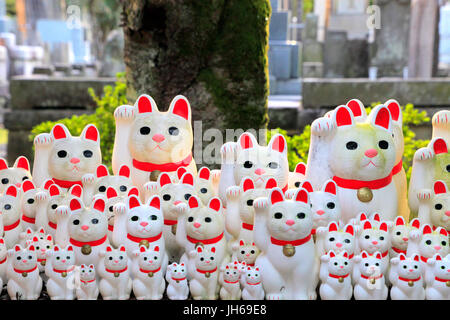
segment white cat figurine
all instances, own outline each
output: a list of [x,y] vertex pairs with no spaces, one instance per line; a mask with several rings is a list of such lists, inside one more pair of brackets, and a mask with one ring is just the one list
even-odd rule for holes
[[240,276],[240,272],[237,266],[232,263],[225,265],[225,268],[222,267],[221,271],[223,272],[223,276],[220,280],[221,287],[219,294],[221,300],[241,300]]
[[170,300],[187,300],[189,293],[189,288],[188,283],[186,277],[187,272],[187,268],[185,267],[184,263],[179,264],[175,263],[171,263],[167,268],[166,277],[166,281],[168,282],[167,291],[167,295]]
[[5,159],[0,158],[0,194],[3,194],[9,185],[14,185],[19,188],[20,188],[22,182],[28,179],[31,179],[31,175],[29,163],[27,158],[23,156],[19,156],[16,160],[13,166],[9,168],[7,163]]
[[424,280],[422,276],[423,272],[421,264],[420,265],[419,255],[416,254],[410,257],[406,257],[402,252],[398,256],[391,259],[391,265],[389,277],[392,287],[390,291],[391,300],[425,300]]
[[164,274],[161,268],[162,262],[162,256],[159,247],[155,246],[148,250],[145,246],[141,245],[138,250],[134,251],[134,253],[137,257],[137,261],[135,261],[136,266],[133,266],[134,275],[132,288],[137,300],[161,300],[166,286],[164,278]]
[[48,250],[46,254],[47,258],[47,262],[45,268],[45,273],[48,278],[46,288],[51,300],[73,300],[75,297],[74,279],[75,271],[75,257],[72,245],[70,245],[65,248],[61,248],[56,244],[52,250]]
[[340,253],[344,251],[348,253],[348,258],[351,260],[354,256],[356,244],[355,233],[355,228],[352,224],[348,224],[344,227],[340,228],[337,222],[333,221],[329,223],[328,227],[319,227],[316,232],[316,254],[320,257],[332,250],[336,253]]
[[252,268],[255,264],[256,259],[260,253],[260,251],[254,242],[246,242],[245,243],[243,239],[239,240],[239,245],[234,247],[232,259],[233,260],[237,259],[238,262],[244,262],[246,266],[251,266]]
[[389,251],[390,258],[398,257],[401,252],[406,256],[409,239],[409,235],[410,231],[414,228],[419,228],[420,226],[419,220],[417,218],[412,220],[411,223],[407,224],[402,216],[398,216],[395,221],[394,225],[391,230],[391,247]]
[[8,250],[5,244],[4,238],[0,237],[0,288],[3,288],[3,284],[6,284],[7,282],[6,274],[8,262],[7,263],[8,255]]
[[439,180],[434,182],[432,190],[426,189],[421,189],[418,193],[419,202],[418,217],[422,223],[429,224],[435,227],[442,227],[448,231],[450,231],[450,194],[444,181]]
[[261,280],[261,275],[260,271],[258,267],[248,267],[243,271],[243,276],[245,280],[243,283],[242,298],[244,300],[264,300],[265,293],[263,287]]
[[76,294],[77,300],[97,300],[99,294],[99,290],[97,282],[95,268],[93,264],[91,264],[88,266],[82,263],[79,270],[79,284],[76,290]]
[[306,180],[305,174],[306,172],[306,164],[302,162],[301,162],[296,165],[296,166],[293,172],[289,172],[288,183],[288,188],[291,189],[299,188],[302,182]]
[[19,191],[15,185],[10,185],[6,190],[4,194],[0,196],[0,213],[2,218],[4,235],[3,235],[7,248],[13,248],[15,244],[19,243],[19,236],[23,229],[21,222],[21,209],[20,196]]
[[325,255],[321,256],[320,278],[321,282],[319,292],[322,300],[350,300],[352,296],[353,291],[351,274],[352,272],[352,264],[346,251],[336,254],[332,249]]
[[450,255],[447,254],[444,258],[439,254],[435,254],[433,258],[429,258],[427,262],[428,269],[425,275],[426,287],[426,300],[450,300]]
[[216,300],[218,297],[218,268],[216,256],[216,249],[214,246],[209,248],[204,248],[200,244],[196,249],[191,251],[188,256],[195,260],[194,265],[195,267],[192,278],[189,283],[190,291],[194,300]]
[[356,283],[354,287],[354,296],[355,300],[386,300],[388,295],[388,288],[386,284],[384,275],[382,271],[382,257],[380,252],[376,252],[372,255],[366,254],[368,253],[362,250],[361,254],[354,257],[354,264],[352,276]]

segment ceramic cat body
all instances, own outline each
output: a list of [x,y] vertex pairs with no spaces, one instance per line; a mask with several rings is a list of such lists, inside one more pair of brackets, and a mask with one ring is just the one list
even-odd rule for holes
[[312,214],[308,194],[305,189],[298,189],[292,200],[285,200],[281,189],[275,187],[271,192],[269,198],[259,198],[254,201],[255,215],[255,243],[261,249],[261,253],[256,260],[256,265],[260,268],[263,285],[267,300],[296,299],[316,299],[315,289],[317,284],[319,263],[315,255],[315,245],[311,235],[313,224]]
[[34,246],[30,246],[27,248],[23,248],[19,245],[15,245],[13,249],[8,250],[8,254],[7,279],[8,277],[7,290],[8,294],[11,300],[36,300],[39,298],[42,288],[43,281],[39,275],[39,270],[37,267],[37,259]]
[[448,188],[444,181],[438,180],[433,183],[433,190],[422,189],[418,193],[419,202],[418,217],[422,223],[429,224],[435,227],[441,227],[450,232],[450,193],[448,192]]
[[7,279],[6,274],[8,262],[8,250],[5,244],[4,238],[0,236],[0,282],[1,288],[3,288],[3,284],[7,284]]
[[352,296],[353,291],[351,274],[352,272],[352,264],[346,251],[341,252],[340,254],[337,254],[332,250],[325,255],[321,256],[320,278],[322,282],[319,289],[321,300],[350,300]]
[[194,300],[217,300],[219,291],[218,286],[219,277],[218,262],[219,261],[216,256],[216,247],[206,248],[201,247],[203,246],[199,246],[188,254],[195,260],[194,267],[193,276],[189,283],[190,292]]
[[435,254],[434,257],[427,260],[428,269],[425,275],[426,287],[426,300],[450,300],[450,254],[443,257],[439,254]]
[[137,262],[137,268],[133,266],[134,275],[133,282],[133,290],[134,294],[138,300],[161,300],[166,286],[164,278],[164,274],[161,268],[162,264],[162,256],[158,246],[153,247],[152,249],[148,249],[144,246],[140,246],[139,250],[137,250],[133,253],[137,256],[137,261],[134,262],[135,265]]
[[390,283],[392,283],[390,294],[392,300],[425,300],[425,294],[423,274],[422,267],[420,263],[419,255],[416,254],[410,257],[406,257],[402,252],[399,256],[391,259],[390,278]]
[[3,194],[9,185],[14,185],[20,189],[22,182],[28,179],[31,179],[31,175],[29,163],[28,159],[23,156],[19,156],[12,167],[8,167],[7,160],[0,158],[0,194]]
[[372,255],[368,255],[364,250],[361,254],[354,257],[354,264],[352,276],[356,283],[354,287],[354,296],[355,300],[386,300],[388,295],[388,288],[386,284],[384,275],[381,268],[382,262],[382,257],[380,252],[377,252]]
[[50,133],[43,133],[36,136],[34,140],[35,153],[34,157],[33,176],[33,180],[37,187],[41,187],[46,179],[51,179],[61,188],[67,189],[74,185],[82,185],[82,180],[84,175],[94,173],[97,167],[101,164],[100,135],[95,125],[90,124],[85,127],[79,137],[72,136],[67,127],[58,123],[52,129]]
[[98,283],[97,282],[95,268],[93,264],[91,264],[88,266],[84,264],[81,264],[79,272],[79,284],[76,290],[76,294],[77,300],[97,300],[99,293]]
[[46,288],[51,300],[73,300],[75,297],[75,289],[73,285],[75,273],[75,257],[72,246],[70,245],[65,248],[61,248],[57,245],[51,250],[47,251],[46,255],[47,257],[47,262],[45,268],[45,272],[48,278]]
[[187,300],[189,293],[189,288],[186,276],[187,272],[187,269],[184,263],[179,264],[173,263],[168,266],[165,279],[168,283],[167,290],[167,295],[170,300]]
[[193,136],[191,122],[191,109],[188,101],[184,96],[178,95],[172,101],[167,112],[160,112],[153,98],[144,94],[137,99],[134,106],[124,105],[117,108],[114,113],[116,124],[116,132],[112,160],[112,165],[114,173],[118,172],[120,165],[127,165],[131,170],[132,183],[140,189],[141,194],[144,194],[143,185],[150,180],[151,171],[169,172],[172,176],[179,167],[185,167],[190,172],[196,175],[196,166],[191,154],[193,143]]
[[14,185],[10,185],[2,196],[0,196],[0,211],[3,223],[3,235],[5,243],[8,248],[13,248],[18,242],[19,244],[20,234],[23,229],[21,222],[21,209],[20,196],[18,188]]
[[223,277],[220,281],[221,286],[219,295],[221,300],[241,300],[240,275],[240,271],[237,266],[232,263],[226,265],[225,269],[221,270],[223,273]]
[[242,300],[264,300],[265,293],[263,287],[261,280],[261,276],[260,271],[258,267],[246,267],[242,275],[244,278],[242,294]]

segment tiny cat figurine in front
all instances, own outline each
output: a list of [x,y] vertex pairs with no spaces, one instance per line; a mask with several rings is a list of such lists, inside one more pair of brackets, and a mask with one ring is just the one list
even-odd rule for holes
[[132,253],[138,258],[134,261],[133,268],[133,285],[132,283],[133,292],[137,300],[161,300],[165,289],[165,285],[164,274],[161,268],[163,260],[158,246],[154,246],[149,249],[142,245]]
[[390,294],[392,300],[424,300],[425,298],[424,280],[422,276],[424,272],[420,263],[419,256],[416,254],[410,257],[406,257],[402,252],[396,257],[391,259],[391,265],[389,279],[392,286]]
[[435,227],[441,227],[450,232],[450,194],[447,186],[444,181],[439,180],[434,182],[432,190],[425,189],[421,189],[418,193],[419,202],[418,217],[422,223],[429,224]]
[[19,156],[16,160],[13,166],[9,168],[6,160],[0,157],[0,194],[3,194],[9,185],[14,185],[19,188],[23,182],[28,179],[31,179],[31,175],[29,163],[28,159],[23,156]]
[[328,227],[319,227],[316,231],[316,255],[320,257],[325,254],[332,250],[336,253],[346,251],[349,259],[353,258],[355,251],[356,244],[355,233],[355,228],[352,224],[348,224],[342,228],[340,228],[337,222],[333,221],[329,223]]
[[366,251],[362,251],[361,254],[354,257],[354,264],[352,276],[355,282],[354,293],[355,300],[386,300],[388,295],[388,288],[386,284],[384,275],[382,271],[382,256],[380,252],[376,252],[370,256]]
[[114,113],[116,124],[116,129],[112,161],[112,166],[114,173],[118,172],[120,166],[127,165],[131,170],[131,177],[134,185],[138,187],[142,195],[144,194],[143,186],[147,182],[156,180],[151,173],[168,172],[173,173],[180,167],[185,167],[190,172],[196,175],[196,165],[192,156],[193,136],[191,122],[191,110],[189,102],[184,96],[178,95],[172,101],[167,112],[160,112],[153,98],[143,93],[136,101],[134,106],[126,105],[119,106]]
[[260,253],[260,251],[254,242],[246,242],[245,243],[243,239],[239,240],[239,245],[232,248],[233,250],[232,261],[236,260],[239,262],[244,262],[246,266],[252,266],[252,268],[255,264],[256,259]]
[[392,179],[392,171],[395,165],[396,155],[396,147],[392,136],[393,130],[392,120],[389,109],[382,104],[373,109],[366,121],[360,122],[355,118],[351,109],[346,106],[340,106],[328,117],[316,119],[311,126],[311,139],[306,176],[316,190],[327,180],[333,179],[338,186],[338,195],[343,223],[347,223],[361,212],[380,212],[383,220],[393,221],[397,215],[398,199],[396,186]]
[[75,272],[75,257],[72,245],[70,245],[65,248],[61,248],[56,244],[53,249],[46,252],[47,260],[45,268],[45,273],[48,278],[46,288],[51,300],[73,300],[75,297],[74,278]]
[[248,267],[242,271],[243,275],[242,275],[245,280],[243,283],[242,298],[244,300],[264,300],[265,293],[261,281],[261,275],[260,271],[258,267]]
[[105,212],[105,201],[100,198],[96,199],[91,208],[86,208],[80,199],[75,198],[70,201],[69,207],[65,206],[61,206],[56,209],[57,227],[55,243],[62,246],[72,245],[74,250],[77,265],[84,264],[88,265],[93,263],[96,267],[100,259],[99,253],[105,250],[109,243],[107,236],[107,218]]
[[216,300],[218,297],[218,275],[219,273],[216,254],[216,248],[213,246],[209,248],[205,248],[200,244],[197,248],[188,253],[190,257],[195,260],[193,276],[189,283],[190,291],[194,300]]
[[76,294],[77,300],[97,300],[99,294],[99,290],[97,281],[96,276],[95,267],[92,263],[88,266],[82,263],[79,270],[79,283],[76,289]]
[[4,194],[0,196],[0,211],[3,229],[3,232],[2,232],[4,239],[7,248],[13,248],[15,244],[19,243],[20,235],[23,229],[21,222],[21,207],[20,196],[19,191],[15,185],[10,185],[6,190]]
[[306,175],[306,164],[302,162],[301,162],[296,165],[294,172],[289,172],[288,183],[288,188],[291,189],[299,188],[302,182],[306,180],[305,173]]
[[450,254],[443,257],[439,254],[435,254],[433,257],[428,259],[427,264],[427,272],[425,273],[426,291],[426,300],[450,300]]
[[0,237],[0,288],[3,288],[3,285],[7,283],[6,273],[7,269],[8,261],[7,263],[8,256],[7,258],[8,250],[5,244],[4,238]]
[[221,271],[223,272],[223,276],[220,280],[221,286],[219,294],[221,300],[240,300],[241,296],[240,279],[240,271],[238,268],[237,264],[229,263],[223,268],[222,266]]
[[97,268],[101,278],[99,285],[99,290],[101,295],[104,300],[129,300],[132,288],[132,282],[128,256],[125,248],[122,244],[117,250],[108,245],[106,251],[102,251],[98,254],[101,258],[98,268]]
[[254,135],[246,131],[239,137],[237,142],[227,142],[221,148],[222,163],[221,164],[221,175],[219,185],[219,196],[225,206],[227,203],[226,193],[228,188],[232,186],[239,186],[244,177],[250,177],[254,182],[256,188],[262,188],[268,178],[274,178],[278,185],[283,191],[287,190],[288,186],[289,167],[287,157],[287,144],[285,138],[280,134],[274,135],[267,146],[260,146],[257,141]]
[[407,224],[402,216],[398,216],[395,221],[394,225],[391,229],[391,247],[389,251],[390,258],[398,257],[399,254],[402,253],[406,256],[409,240],[409,235],[410,231],[414,228],[420,228],[420,223],[418,219],[414,219],[409,223]]
[[321,282],[319,293],[322,300],[350,300],[352,296],[353,291],[351,275],[352,271],[352,264],[346,251],[336,254],[332,249],[325,255],[321,256],[320,278]]
[[37,300],[39,297],[44,283],[39,275],[39,270],[37,266],[37,258],[34,246],[32,244],[27,248],[23,248],[19,245],[15,245],[13,249],[8,250],[8,254],[7,279],[8,277],[7,290],[8,294],[11,300]]
[[130,170],[128,166],[122,165],[119,169],[117,175],[110,175],[107,166],[100,164],[96,169],[95,175],[90,173],[83,176],[82,180],[83,188],[83,202],[88,206],[91,204],[92,200],[96,194],[101,194],[105,195],[108,187],[112,187],[118,192],[120,196],[126,196],[132,186],[132,182],[130,178]]
[[408,196],[408,200],[411,211],[414,215],[417,215],[419,208],[419,193],[426,191],[432,190],[434,181],[442,180],[448,187],[450,184],[450,158],[448,142],[442,138],[438,137],[434,137],[429,143],[427,147],[421,148],[415,152],[412,167]]
[[171,263],[167,268],[166,276],[165,278],[168,283],[167,290],[167,295],[170,300],[187,300],[189,293],[189,288],[188,283],[186,278],[187,270],[184,263],[179,264],[175,263]]
[[262,252],[255,261],[261,271],[262,282],[267,300],[293,299],[298,300],[313,300],[317,297],[315,289],[318,281],[319,260],[315,257],[315,246],[312,236],[313,218],[308,193],[305,189],[298,189],[291,200],[285,200],[281,188],[273,188],[268,198],[259,198],[254,201],[255,215],[255,243]]
[[73,137],[65,125],[58,123],[52,129],[50,133],[43,133],[36,136],[34,140],[35,153],[34,155],[33,180],[37,187],[41,187],[46,179],[52,179],[59,187],[67,189],[74,185],[82,185],[82,179],[85,174],[92,174],[101,163],[102,159],[100,147],[100,135],[95,125],[90,124],[85,127],[79,137]]

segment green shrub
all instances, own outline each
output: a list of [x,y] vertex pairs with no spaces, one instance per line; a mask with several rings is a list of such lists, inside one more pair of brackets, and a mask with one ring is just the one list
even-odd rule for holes
[[37,134],[50,132],[53,126],[57,123],[62,123],[68,127],[72,135],[76,136],[80,135],[83,129],[86,125],[91,123],[96,125],[100,133],[101,148],[102,154],[102,162],[110,166],[114,142],[115,128],[114,111],[116,107],[128,103],[126,97],[126,87],[124,75],[124,73],[117,74],[117,80],[114,86],[105,86],[103,89],[103,96],[99,97],[95,94],[92,88],[89,88],[89,93],[98,106],[93,114],[75,115],[69,118],[65,118],[54,122],[50,121],[44,122],[34,127],[31,132],[30,138],[31,142]]

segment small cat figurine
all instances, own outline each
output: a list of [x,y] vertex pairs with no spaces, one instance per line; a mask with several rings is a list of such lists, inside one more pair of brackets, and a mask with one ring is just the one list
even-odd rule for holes
[[98,254],[101,258],[98,269],[101,277],[99,285],[99,290],[101,295],[104,300],[129,300],[132,288],[132,282],[128,258],[125,247],[122,244],[117,250],[108,245],[106,251],[102,251]]
[[3,284],[6,284],[7,282],[6,274],[8,262],[7,260],[8,258],[8,250],[5,244],[4,238],[0,236],[0,288],[3,288]]
[[13,167],[9,168],[6,160],[0,157],[0,194],[3,194],[9,185],[14,185],[20,189],[22,182],[28,179],[31,179],[31,175],[29,162],[27,158],[23,156],[19,156],[16,160]]
[[395,224],[391,230],[391,247],[389,251],[390,258],[398,257],[401,252],[406,256],[407,249],[409,240],[409,234],[412,228],[419,228],[420,224],[417,218],[412,220],[411,223],[407,224],[402,216],[398,216],[395,221]]
[[186,280],[187,269],[183,263],[179,264],[173,263],[167,267],[166,277],[165,278],[168,283],[167,290],[167,295],[170,300],[187,300],[189,293],[189,289],[187,279]]
[[321,282],[319,292],[322,300],[350,300],[352,296],[353,291],[351,275],[352,269],[352,264],[346,251],[336,254],[332,249],[325,255],[321,256],[320,278]]
[[51,300],[74,300],[75,296],[75,289],[73,285],[75,270],[75,257],[72,245],[70,245],[65,248],[61,248],[56,244],[52,250],[48,250],[46,254],[47,258],[47,262],[45,268],[45,273],[48,278],[46,288]]
[[22,193],[21,200],[21,205],[22,211],[21,222],[23,229],[30,228],[36,231],[36,205],[35,196],[37,192],[35,186],[32,181],[28,179],[22,182],[21,189]]
[[118,192],[120,196],[126,196],[132,186],[132,182],[130,178],[130,170],[128,166],[124,165],[120,167],[117,175],[110,175],[108,169],[105,165],[101,164],[96,168],[96,174],[88,174],[84,175],[82,179],[83,187],[83,201],[86,205],[90,205],[93,199],[95,194],[104,194],[105,196],[108,187],[112,187]]
[[260,253],[260,251],[254,242],[249,243],[245,243],[243,239],[239,240],[239,246],[235,246],[233,251],[232,260],[236,260],[239,262],[245,262],[246,267],[247,266],[252,266],[252,268],[255,264],[256,259]]
[[100,135],[97,128],[92,123],[86,126],[79,137],[73,137],[68,129],[65,125],[58,123],[52,129],[50,133],[43,133],[36,136],[34,140],[35,153],[34,157],[33,176],[33,180],[37,187],[41,187],[46,179],[51,179],[61,188],[68,189],[74,185],[82,185],[82,179],[85,174],[92,174],[101,163],[102,158],[100,147]]
[[178,95],[172,101],[167,112],[160,112],[153,98],[143,93],[136,101],[134,106],[126,105],[119,106],[114,113],[116,124],[116,130],[112,160],[112,165],[114,173],[118,172],[120,166],[127,165],[131,170],[132,183],[140,189],[141,194],[145,194],[143,187],[146,182],[153,180],[152,172],[168,172],[172,174],[180,167],[184,167],[193,174],[197,173],[195,161],[192,156],[193,136],[191,122],[191,110],[189,102],[184,96]]
[[194,300],[217,300],[218,296],[218,260],[216,256],[216,248],[213,246],[209,248],[205,248],[199,244],[196,249],[191,251],[188,256],[195,260],[195,266],[193,276],[189,284],[191,294]]
[[43,281],[39,275],[39,271],[37,265],[37,258],[34,246],[32,244],[27,248],[23,248],[19,245],[15,245],[13,249],[8,250],[8,258],[9,262],[7,268],[7,279],[8,277],[7,290],[8,294],[11,300],[36,300],[39,298],[43,285]]
[[268,178],[274,178],[279,186],[282,188],[283,192],[288,189],[288,185],[289,167],[287,157],[287,144],[283,135],[279,134],[274,135],[267,146],[260,146],[257,141],[254,135],[248,132],[245,132],[239,137],[237,142],[227,142],[221,148],[222,163],[221,164],[221,175],[219,185],[219,196],[223,203],[227,206],[227,200],[226,195],[228,187],[240,185],[243,178],[250,177],[254,182],[256,188],[262,188]]
[[450,194],[444,181],[439,180],[434,182],[432,191],[427,189],[423,189],[418,192],[419,204],[418,217],[422,223],[429,224],[435,227],[441,227],[450,232]]
[[448,254],[443,257],[438,253],[433,256],[434,257],[428,259],[427,262],[428,268],[425,274],[426,290],[426,300],[450,300],[450,255]]
[[308,193],[305,189],[298,189],[291,200],[285,200],[281,188],[272,188],[269,198],[259,198],[254,201],[255,215],[255,243],[262,252],[255,261],[261,270],[262,281],[267,300],[293,299],[298,300],[313,300],[317,297],[315,289],[318,281],[319,260],[315,257],[315,246],[312,236],[313,218]]
[[240,273],[237,266],[232,263],[225,265],[225,268],[222,267],[221,270],[223,272],[223,276],[220,280],[221,287],[219,294],[221,300],[240,300],[241,298],[240,277]]
[[138,258],[133,267],[133,283],[132,288],[137,300],[161,300],[166,286],[163,273],[161,269],[162,262],[162,258],[159,247],[155,246],[151,249],[147,249],[145,246],[141,245],[138,250],[134,250],[134,255]]
[[302,162],[301,162],[296,165],[296,166],[293,172],[289,172],[288,183],[288,189],[292,189],[299,188],[302,182],[306,180],[305,174],[306,172],[306,164]]
[[356,243],[355,234],[355,228],[352,224],[348,224],[342,228],[340,228],[337,222],[333,221],[329,223],[328,227],[319,227],[316,232],[316,255],[320,257],[326,254],[332,249],[335,253],[340,253],[344,251],[348,253],[348,257],[350,260],[354,257]]
[[424,281],[422,277],[423,273],[419,258],[419,255],[416,254],[410,257],[406,257],[402,252],[398,256],[391,259],[391,265],[389,279],[392,286],[390,294],[392,300],[424,300],[425,296]]
[[43,234],[43,236],[39,236],[36,234],[30,239],[25,242],[26,246],[33,245],[35,248],[37,257],[38,267],[42,277],[46,284],[47,278],[45,272],[45,267],[47,263],[47,256],[46,254],[48,250],[52,250],[54,246],[53,239],[52,235],[47,235]]
[[79,272],[79,284],[76,290],[76,294],[77,300],[97,300],[99,294],[99,290],[96,277],[95,267],[92,263],[88,266],[84,264],[81,264]]
[[0,198],[0,215],[1,213],[3,223],[4,239],[7,248],[13,248],[15,244],[19,243],[19,236],[23,229],[21,222],[21,212],[20,195],[18,189],[15,185],[10,185],[6,190],[6,191]]
[[354,287],[354,296],[355,300],[386,300],[388,295],[388,289],[382,269],[382,256],[380,252],[376,252],[371,255],[364,251],[362,251],[360,255],[358,255],[353,258],[355,263],[353,268],[353,272],[352,276],[356,283]]
[[261,280],[261,275],[260,271],[258,267],[247,267],[243,274],[244,274],[245,281],[243,285],[242,296],[242,300],[264,300],[265,293],[263,287]]
[[198,172],[197,176],[194,183],[195,188],[197,196],[201,199],[203,205],[207,205],[207,204],[212,197],[218,196],[218,181],[220,178],[220,170],[216,170],[210,171],[209,167],[202,167]]

